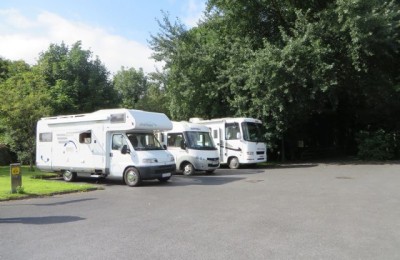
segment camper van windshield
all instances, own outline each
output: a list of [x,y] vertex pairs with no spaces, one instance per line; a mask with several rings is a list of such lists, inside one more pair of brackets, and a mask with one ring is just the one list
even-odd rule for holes
[[212,139],[209,132],[208,132],[186,131],[188,132],[185,132],[186,141],[187,148],[201,150],[216,150],[216,147],[215,147]]
[[162,150],[164,149],[159,142],[152,133],[129,133],[131,134],[127,134],[128,138],[130,141],[134,149],[138,151],[143,150]]
[[242,125],[243,134],[243,138],[245,141],[256,142],[263,142],[264,140],[263,136],[262,135],[262,131],[261,129],[262,125],[258,123],[248,122],[244,122],[240,125]]

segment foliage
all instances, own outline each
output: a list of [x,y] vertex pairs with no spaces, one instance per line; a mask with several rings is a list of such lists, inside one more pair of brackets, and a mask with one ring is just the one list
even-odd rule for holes
[[25,190],[23,186],[17,186],[16,189],[16,193],[19,194],[25,194]]
[[139,100],[143,98],[147,90],[148,86],[147,78],[144,74],[143,69],[135,70],[134,68],[130,68],[126,69],[123,66],[120,71],[119,71],[114,75],[113,82],[114,87],[118,95],[118,100],[120,100],[120,106],[127,108],[131,108],[135,107]]
[[[270,145],[286,136],[285,142],[295,143],[299,140],[307,140],[316,145],[339,146],[345,151],[354,144],[355,133],[370,126],[393,130],[400,129],[397,116],[400,112],[400,15],[400,7],[398,1],[360,0],[348,1],[342,0],[284,1],[266,0],[244,1],[208,0],[206,19],[197,27],[187,30],[178,22],[172,23],[166,15],[160,24],[161,32],[153,37],[150,43],[157,60],[164,60],[168,78],[166,87],[172,118],[187,119],[192,116],[206,117],[229,116],[249,116],[261,119],[267,128]],[[305,131],[309,126],[319,126],[318,133]],[[329,137],[324,136],[324,132],[330,133]]]
[[155,52],[153,56],[156,59],[163,59],[165,62],[165,70],[168,74],[166,85],[166,92],[169,102],[169,109],[172,117],[177,120],[186,120],[191,116],[210,117],[224,116],[229,112],[229,108],[226,98],[229,94],[221,83],[217,76],[225,54],[217,38],[217,33],[211,30],[207,27],[200,26],[189,31],[186,30],[183,25],[178,22],[174,24],[169,22],[169,18],[165,16],[161,25],[162,29],[162,33],[152,37],[150,44]]
[[54,111],[55,114],[65,114],[89,112],[99,109],[113,107],[116,105],[116,94],[109,79],[109,73],[98,57],[93,60],[91,51],[82,49],[80,40],[70,48],[63,43],[61,45],[51,44],[48,50],[40,54],[36,68],[42,76],[43,75],[49,86],[49,92],[52,98]]
[[148,87],[146,92],[142,99],[138,101],[136,108],[147,111],[152,111],[167,114],[165,115],[169,116],[168,104],[168,100],[166,95],[165,86],[166,79],[164,73],[160,72],[157,72],[149,74],[148,79]]
[[3,131],[3,141],[9,146],[12,151],[16,153],[20,162],[24,163],[28,163],[32,166],[34,162],[35,153],[36,123],[39,118],[52,113],[51,103],[51,98],[47,91],[48,85],[42,76],[33,71],[27,71],[16,75],[9,78],[0,85],[0,95],[8,99],[0,99],[0,118]]
[[0,56],[0,83],[9,78],[16,75],[16,74],[28,71],[30,69],[28,64],[21,60],[17,61],[11,61],[6,59],[2,59]]
[[365,160],[384,160],[395,159],[396,155],[400,150],[400,141],[398,140],[400,136],[399,134],[387,132],[382,129],[375,131],[360,131],[357,137],[358,145],[358,158]]
[[[13,158],[7,146],[2,144],[0,144],[0,166],[7,165],[9,165],[13,160]],[[1,143],[3,143],[3,141],[0,142]]]

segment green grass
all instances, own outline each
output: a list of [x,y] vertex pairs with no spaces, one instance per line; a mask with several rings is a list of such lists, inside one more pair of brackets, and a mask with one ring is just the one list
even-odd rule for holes
[[44,196],[48,196],[56,194],[68,193],[73,192],[79,192],[93,190],[97,189],[97,187],[93,185],[74,183],[67,183],[63,181],[50,179],[48,178],[57,177],[56,174],[42,172],[36,168],[34,172],[29,171],[29,167],[25,166],[21,166],[22,178],[22,189],[19,189],[20,193],[11,193],[11,189],[10,166],[0,166],[0,201],[33,197]]

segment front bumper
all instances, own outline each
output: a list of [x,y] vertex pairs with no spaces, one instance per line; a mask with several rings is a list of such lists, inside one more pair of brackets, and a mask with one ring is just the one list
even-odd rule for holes
[[174,164],[162,165],[157,166],[137,167],[138,171],[139,169],[140,176],[143,180],[156,179],[161,178],[166,176],[164,175],[163,177],[163,173],[164,174],[170,173],[171,175],[175,173],[176,167],[175,162]]

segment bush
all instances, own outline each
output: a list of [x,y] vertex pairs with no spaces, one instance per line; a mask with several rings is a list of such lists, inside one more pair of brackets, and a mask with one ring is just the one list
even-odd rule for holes
[[387,132],[381,129],[376,131],[360,131],[357,137],[358,149],[358,158],[365,160],[386,160],[395,159],[398,155],[399,147],[398,143],[399,135],[394,132]]
[[10,150],[7,147],[7,146],[0,144],[0,166],[5,166],[10,164],[13,160]]

